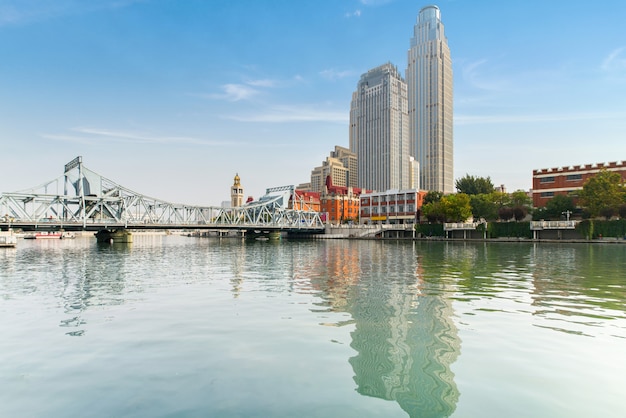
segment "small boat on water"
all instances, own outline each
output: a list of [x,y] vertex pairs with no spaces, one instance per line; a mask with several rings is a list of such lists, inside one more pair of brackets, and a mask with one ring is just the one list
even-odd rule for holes
[[39,231],[41,232],[29,233],[24,235],[24,239],[70,239],[75,238],[76,235],[72,232],[54,231]]
[[0,248],[2,247],[6,248],[15,247],[17,244],[17,237],[14,235],[12,230],[8,230],[10,231],[0,231]]

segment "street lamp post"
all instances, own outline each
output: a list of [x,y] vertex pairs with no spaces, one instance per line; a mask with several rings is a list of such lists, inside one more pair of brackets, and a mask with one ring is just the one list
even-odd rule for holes
[[566,220],[569,221],[570,215],[572,212],[569,210],[565,210],[567,211],[562,212],[562,214],[566,215]]

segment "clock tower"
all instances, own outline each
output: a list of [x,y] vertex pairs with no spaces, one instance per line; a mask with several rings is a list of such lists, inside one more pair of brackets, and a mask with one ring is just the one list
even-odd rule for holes
[[238,207],[242,206],[243,202],[243,198],[244,192],[240,182],[240,178],[237,173],[234,179],[234,183],[231,189],[231,207]]

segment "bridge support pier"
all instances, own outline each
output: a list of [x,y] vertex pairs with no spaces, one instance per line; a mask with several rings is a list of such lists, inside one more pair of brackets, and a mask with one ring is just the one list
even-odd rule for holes
[[250,230],[245,233],[245,238],[249,240],[264,240],[262,241],[268,240],[277,241],[282,238],[282,231],[266,230],[263,231],[259,230]]
[[125,229],[102,229],[95,234],[98,243],[132,243],[132,233]]

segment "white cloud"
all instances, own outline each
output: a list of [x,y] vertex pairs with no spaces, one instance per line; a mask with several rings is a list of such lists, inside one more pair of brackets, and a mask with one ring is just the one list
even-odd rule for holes
[[604,59],[601,65],[602,70],[608,73],[620,76],[626,77],[626,47],[622,47],[614,50]]
[[242,83],[231,83],[225,84],[220,87],[223,92],[214,94],[204,94],[192,93],[191,95],[199,97],[229,101],[234,102],[249,100],[263,92],[263,89],[280,88],[293,85],[295,83],[299,83],[303,81],[303,79],[299,74],[290,79],[286,80],[266,79],[250,79],[246,80]]
[[353,12],[347,12],[345,15],[345,17],[349,18],[356,17],[360,17],[361,15],[361,10],[358,9]]
[[394,0],[360,0],[360,1],[363,5],[370,6],[377,6],[386,4],[391,2]]
[[261,79],[257,80],[252,80],[246,81],[246,84],[251,86],[258,87],[275,87],[278,85],[278,81],[270,79]]
[[295,122],[333,122],[348,123],[348,114],[344,111],[333,111],[321,110],[317,108],[307,108],[300,106],[277,106],[258,113],[252,113],[245,115],[226,115],[221,118],[242,122],[276,123]]
[[355,76],[355,72],[353,71],[348,70],[340,71],[333,69],[326,69],[328,70],[324,70],[319,73],[322,77],[331,80],[335,80],[347,77]]
[[44,138],[67,142],[73,142],[85,144],[92,144],[98,142],[106,141],[110,142],[144,144],[174,144],[209,145],[213,146],[218,145],[231,145],[230,142],[207,140],[198,138],[179,136],[159,136],[141,132],[132,132],[86,127],[77,127],[71,129],[69,134],[65,133],[59,134],[40,134]]
[[247,85],[243,84],[226,84],[220,87],[224,93],[216,94],[212,94],[207,96],[207,97],[235,102],[244,100],[248,100],[259,93],[259,91]]
[[486,115],[478,116],[455,114],[454,119],[455,125],[495,124],[506,123],[527,123],[577,121],[584,120],[596,120],[615,119],[620,120],[626,117],[623,113],[614,112],[612,113],[589,113],[567,114],[516,115]]
[[482,60],[475,61],[462,66],[461,73],[464,81],[474,88],[486,91],[497,91],[506,90],[509,84],[507,80],[495,77],[486,73],[483,69],[489,70],[490,69],[488,61],[485,59],[480,59]]

